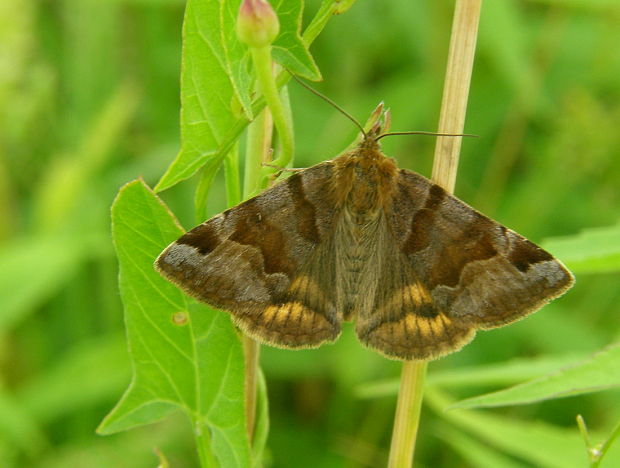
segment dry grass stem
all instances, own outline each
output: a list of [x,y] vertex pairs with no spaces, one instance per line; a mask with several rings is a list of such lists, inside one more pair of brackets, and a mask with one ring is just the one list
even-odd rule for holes
[[[473,65],[481,5],[481,0],[457,0],[455,8],[439,123],[438,133],[463,133],[468,97]],[[388,467],[393,468],[407,468],[412,466],[414,451],[423,395],[423,386],[427,365],[426,361],[411,361],[403,363],[402,373]],[[441,137],[437,137],[432,175],[432,180],[452,193],[454,189],[462,137]]]

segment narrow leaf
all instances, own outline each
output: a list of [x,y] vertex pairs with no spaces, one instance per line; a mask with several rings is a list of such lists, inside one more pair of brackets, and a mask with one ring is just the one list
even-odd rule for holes
[[602,13],[613,12],[613,11],[620,12],[620,4],[615,0],[534,0],[535,3],[546,4],[554,6],[560,6],[563,8],[577,8],[588,11],[597,11]]
[[466,435],[461,432],[451,428],[445,428],[442,432],[442,439],[452,446],[461,456],[464,460],[468,461],[470,466],[474,466],[477,468],[526,468],[525,466],[512,460],[512,459],[502,454],[493,448],[479,442],[477,440]]
[[620,343],[596,354],[587,360],[573,366],[507,389],[467,399],[455,404],[452,408],[465,408],[490,407],[523,404],[599,391],[620,386]]
[[450,404],[445,397],[436,391],[426,393],[426,401],[432,405],[436,410],[441,411],[444,418],[487,444],[503,452],[522,459],[539,468],[580,468],[587,465],[587,458],[582,446],[581,437],[577,430],[569,430],[541,422],[531,422],[517,419],[512,416],[505,417],[492,414],[468,410],[442,411]]
[[[429,372],[427,379],[427,384],[444,388],[451,387],[466,387],[486,385],[506,385],[520,383],[525,380],[535,378],[572,364],[585,356],[572,354],[571,355],[549,356],[533,358],[521,358],[499,363],[487,364],[477,366],[461,367]],[[357,387],[356,395],[361,398],[369,398],[396,395],[399,387],[399,379],[387,379],[381,381],[369,382]]]
[[576,273],[591,273],[620,271],[620,222],[612,226],[600,228],[588,229],[574,236],[561,237],[548,239],[543,244],[544,248],[548,249],[564,262]]
[[476,366],[453,368],[430,373],[427,383],[444,387],[492,385],[507,385],[519,383],[550,373],[560,368],[568,366],[585,358],[584,354],[570,354],[566,355],[546,355],[538,357],[522,358],[517,358],[501,362]]
[[253,447],[252,447],[254,463],[255,468],[263,466],[263,454],[266,446],[269,429],[269,413],[267,391],[265,378],[263,372],[259,369],[257,385],[257,397],[256,420],[255,428],[253,438]]

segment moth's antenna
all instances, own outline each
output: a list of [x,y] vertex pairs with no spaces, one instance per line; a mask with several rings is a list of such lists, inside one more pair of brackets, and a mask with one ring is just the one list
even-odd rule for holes
[[[352,122],[353,122],[365,138],[368,138],[368,135],[361,124],[350,114],[335,102],[315,89],[310,86],[300,79],[293,73],[287,70],[293,79],[308,90],[331,105]],[[382,137],[397,135],[430,135],[434,136],[463,137],[478,137],[478,135],[468,134],[451,134],[431,132],[421,131],[408,131],[406,132],[390,132],[384,133],[374,138],[375,141],[379,141]]]
[[407,131],[403,132],[390,132],[382,134],[376,137],[375,142],[387,136],[402,135],[425,135],[435,136],[458,137],[473,137],[477,138],[479,135],[471,134],[454,134],[440,133],[424,131]]
[[366,139],[367,134],[361,124],[351,115],[340,106],[332,100],[307,84],[297,77],[296,75],[289,71],[290,75],[300,84],[308,90],[325,101],[331,105],[352,122],[353,122],[363,135]]

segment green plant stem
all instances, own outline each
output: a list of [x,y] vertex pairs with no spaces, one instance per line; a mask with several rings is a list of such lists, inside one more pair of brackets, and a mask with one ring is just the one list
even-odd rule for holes
[[[273,121],[269,109],[265,108],[248,127],[246,144],[245,165],[243,199],[248,199],[260,191],[261,171],[263,162],[269,159],[271,152],[271,146],[273,127]],[[244,336],[243,340],[245,363],[245,382],[246,426],[249,439],[252,443],[255,429],[258,367],[260,347],[258,343],[249,337]]]
[[607,440],[603,444],[600,450],[600,453],[596,465],[593,465],[594,468],[598,468],[599,465],[605,455],[616,439],[620,438],[620,423],[618,423]]
[[[271,57],[271,46],[250,48],[257,78],[258,87],[266,101],[267,106],[249,127],[246,154],[246,171],[244,177],[244,199],[250,198],[268,185],[270,176],[275,173],[276,169],[263,165],[271,160],[271,146],[272,134],[274,123],[278,133],[281,150],[279,156],[271,163],[275,166],[285,167],[292,161],[294,148],[294,144],[291,113],[286,88],[280,93],[274,75]],[[255,428],[258,368],[260,345],[250,337],[244,336],[243,340],[245,359],[246,425],[249,438],[252,442]]]
[[264,108],[257,116],[254,120],[248,127],[246,143],[245,170],[244,179],[244,193],[243,198],[246,199],[258,193],[260,189],[261,170],[263,163],[270,153],[271,149],[273,122],[269,109]]
[[[220,166],[220,160],[212,160],[203,167],[200,176],[194,197],[194,214],[196,223],[201,223],[206,219],[207,213],[207,205],[209,192],[212,186]],[[227,196],[227,204],[229,207],[238,204],[240,200],[239,165],[238,161],[239,157],[238,143],[235,143],[224,159],[226,192]]]
[[[290,103],[290,99],[287,85],[283,85],[279,90],[279,94],[280,102],[282,103],[284,118],[286,122],[286,125],[292,135],[293,133],[294,125],[293,124],[292,111]],[[294,155],[292,155],[286,166],[281,167],[289,167],[293,160]],[[272,164],[276,164],[273,161]]]
[[584,440],[586,448],[587,449],[589,458],[590,458],[590,450],[591,444],[587,427],[584,418],[579,414],[576,418],[578,427],[580,431],[580,433]]
[[400,387],[399,391],[388,465],[389,468],[402,468],[411,466],[420,416],[423,394],[423,389],[427,366],[427,361],[409,361],[403,363]]
[[[288,101],[288,95],[284,89],[281,97],[273,75],[270,46],[260,48],[251,48],[252,55],[259,88],[267,103],[267,107],[250,126],[248,133],[246,156],[246,170],[244,178],[244,198],[246,199],[256,194],[268,184],[270,175],[274,173],[276,169],[262,165],[271,160],[271,144],[273,127],[275,123],[280,138],[281,152],[278,158],[272,162],[275,166],[285,167],[292,160],[294,148],[291,116]],[[246,425],[249,438],[252,442],[255,428],[258,368],[260,345],[250,337],[244,336],[243,340],[245,357]]]
[[[277,130],[280,143],[280,154],[272,162],[273,165],[279,167],[286,167],[292,159],[294,150],[294,141],[291,123],[284,105],[281,100],[276,81],[274,77],[272,68],[271,47],[268,46],[264,47],[252,47],[250,48],[258,84],[258,88],[265,99],[267,106],[271,112],[274,124]],[[269,176],[275,173],[276,169],[272,167],[263,167],[261,173],[260,188],[264,188],[268,181]]]
[[245,363],[245,388],[246,410],[246,428],[250,444],[252,444],[254,436],[256,415],[257,388],[260,348],[260,344],[250,337],[244,335],[243,340]]
[[599,468],[600,465],[606,453],[614,442],[616,438],[620,437],[620,423],[618,423],[608,438],[604,443],[593,445],[590,440],[589,433],[584,419],[581,415],[577,415],[577,423],[581,434],[585,443],[588,457],[590,464],[590,468]]
[[209,161],[202,169],[194,196],[194,215],[196,224],[204,221],[207,215],[207,209],[206,211],[208,196],[209,192],[220,166],[219,161]]
[[195,435],[199,458],[201,468],[214,468],[219,466],[218,462],[211,450],[211,440],[209,429],[206,424],[202,424],[194,420]]
[[227,205],[230,207],[237,205],[241,200],[241,192],[239,172],[239,146],[237,142],[224,160],[225,178]]

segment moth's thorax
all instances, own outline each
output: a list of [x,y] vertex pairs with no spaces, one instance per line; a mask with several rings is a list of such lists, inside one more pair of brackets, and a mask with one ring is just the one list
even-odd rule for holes
[[359,217],[359,222],[363,222],[366,217],[374,217],[381,209],[385,207],[385,203],[390,200],[398,169],[393,159],[389,158],[382,154],[377,143],[371,139],[367,139],[355,149],[335,159],[336,171],[333,189],[336,195],[337,202],[344,205],[354,218]]

